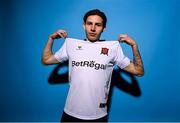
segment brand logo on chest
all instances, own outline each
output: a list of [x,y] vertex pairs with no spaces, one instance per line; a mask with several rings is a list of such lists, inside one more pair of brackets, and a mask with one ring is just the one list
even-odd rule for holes
[[76,49],[77,50],[83,50],[81,45],[78,45]]

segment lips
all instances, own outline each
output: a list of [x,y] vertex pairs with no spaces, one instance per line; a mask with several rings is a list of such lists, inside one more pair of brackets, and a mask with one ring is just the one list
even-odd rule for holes
[[96,33],[89,33],[89,35],[93,37],[96,36]]

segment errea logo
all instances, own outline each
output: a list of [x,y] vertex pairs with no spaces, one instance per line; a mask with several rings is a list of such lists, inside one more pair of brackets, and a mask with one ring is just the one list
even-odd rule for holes
[[82,47],[83,46],[78,45],[76,49],[77,50],[83,50]]

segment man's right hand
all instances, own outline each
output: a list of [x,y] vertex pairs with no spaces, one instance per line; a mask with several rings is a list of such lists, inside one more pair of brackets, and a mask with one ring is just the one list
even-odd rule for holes
[[51,35],[50,36],[46,45],[43,51],[42,57],[41,60],[42,64],[47,65],[51,64],[55,64],[59,62],[58,59],[57,61],[52,52],[53,39],[54,40],[55,39],[61,38],[65,38],[64,39],[68,37],[66,36],[68,36],[66,31],[64,30],[59,30],[55,32]]
[[50,36],[51,40],[52,39],[65,38],[63,39],[67,38],[68,35],[66,31],[64,30],[59,30],[55,32],[51,35]]

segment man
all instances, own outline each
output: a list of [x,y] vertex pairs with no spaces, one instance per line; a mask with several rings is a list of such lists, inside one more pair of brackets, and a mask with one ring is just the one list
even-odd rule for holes
[[[110,85],[112,72],[115,65],[117,65],[122,69],[130,73],[138,76],[142,76],[144,74],[144,70],[142,60],[138,48],[137,43],[131,38],[126,34],[122,34],[118,36],[118,41],[104,41],[100,40],[101,33],[105,30],[106,26],[107,19],[104,13],[97,9],[93,9],[86,13],[83,19],[84,19],[83,27],[85,31],[86,35],[86,42],[78,39],[67,38],[68,35],[66,31],[62,30],[59,30],[51,35],[50,36],[46,45],[43,52],[42,59],[42,63],[46,65],[62,62],[69,60],[69,77],[70,87],[64,110],[61,121],[63,122],[66,121],[70,122],[75,121],[79,122],[82,121],[88,121],[103,122],[107,122],[107,101]],[[123,53],[119,42],[124,42],[132,47],[133,55],[133,59],[132,63]],[[54,55],[52,52],[53,41],[58,38],[62,38],[66,39],[62,47]]]

